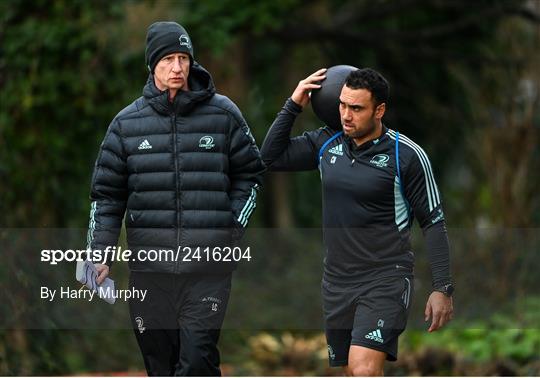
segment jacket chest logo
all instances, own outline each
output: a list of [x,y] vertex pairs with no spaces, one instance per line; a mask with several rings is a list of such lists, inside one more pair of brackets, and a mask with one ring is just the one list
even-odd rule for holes
[[211,149],[215,147],[215,145],[213,137],[209,136],[204,136],[200,138],[199,143],[199,147],[207,150]]
[[146,138],[138,147],[138,150],[152,149],[152,146]]
[[370,163],[375,165],[375,166],[383,168],[388,166],[389,156],[385,154],[377,154],[379,155],[375,155],[370,161]]

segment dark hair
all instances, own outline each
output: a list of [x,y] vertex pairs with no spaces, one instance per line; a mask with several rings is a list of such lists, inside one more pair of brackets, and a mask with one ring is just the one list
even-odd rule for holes
[[345,85],[352,89],[365,89],[371,92],[373,99],[374,97],[375,106],[377,106],[388,101],[389,93],[389,85],[386,79],[378,72],[370,68],[363,68],[351,72],[346,79]]

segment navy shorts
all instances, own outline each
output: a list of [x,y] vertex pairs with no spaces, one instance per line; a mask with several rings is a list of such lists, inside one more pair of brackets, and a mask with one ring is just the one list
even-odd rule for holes
[[413,291],[413,278],[411,274],[395,277],[378,278],[376,281],[350,285],[331,283],[323,279],[322,284],[322,292],[325,327],[328,349],[330,366],[344,366],[348,364],[349,349],[351,345],[357,345],[387,353],[387,360],[392,361],[397,360],[398,344],[398,337],[405,330]]

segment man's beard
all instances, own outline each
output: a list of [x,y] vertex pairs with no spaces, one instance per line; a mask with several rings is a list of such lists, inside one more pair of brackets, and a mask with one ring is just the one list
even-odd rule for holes
[[375,122],[372,118],[369,123],[365,129],[353,131],[351,134],[347,134],[350,138],[355,139],[359,139],[363,138],[368,135],[372,134],[376,129],[376,124]]

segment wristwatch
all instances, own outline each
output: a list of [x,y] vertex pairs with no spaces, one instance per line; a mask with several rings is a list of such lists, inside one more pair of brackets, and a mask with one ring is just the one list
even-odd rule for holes
[[455,289],[453,284],[451,283],[444,285],[434,289],[434,291],[442,292],[444,294],[448,297],[451,297]]

